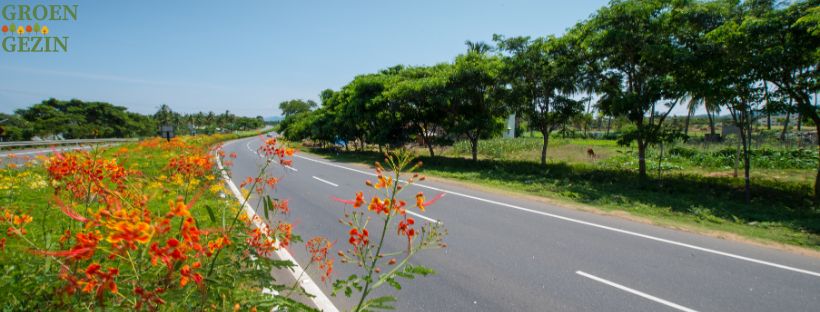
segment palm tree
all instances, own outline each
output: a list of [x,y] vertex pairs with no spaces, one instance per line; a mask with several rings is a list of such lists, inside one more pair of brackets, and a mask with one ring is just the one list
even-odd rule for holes
[[467,45],[469,53],[470,52],[475,52],[480,54],[484,54],[492,50],[492,46],[482,41],[474,42],[469,40],[465,40],[465,45]]

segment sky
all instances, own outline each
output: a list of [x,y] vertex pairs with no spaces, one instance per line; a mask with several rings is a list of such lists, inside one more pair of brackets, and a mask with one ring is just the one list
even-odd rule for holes
[[[490,42],[494,33],[510,36],[534,36],[559,35],[606,4],[607,0],[522,0],[308,1],[90,1],[65,0],[61,1],[3,1],[0,6],[22,4],[78,4],[77,21],[43,21],[51,30],[50,35],[69,36],[67,53],[10,53],[0,50],[0,112],[9,113],[50,98],[109,102],[143,114],[154,113],[161,104],[167,104],[175,111],[189,113],[201,111],[229,112],[245,116],[279,116],[278,103],[295,98],[317,100],[322,89],[338,89],[358,75],[397,65],[429,65],[451,61],[466,50],[465,40]],[[10,23],[0,16],[0,24]]]

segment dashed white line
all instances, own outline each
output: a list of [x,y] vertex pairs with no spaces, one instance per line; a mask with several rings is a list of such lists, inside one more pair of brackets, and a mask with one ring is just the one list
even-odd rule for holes
[[[813,276],[820,277],[820,273],[812,271],[766,261],[721,251],[648,235],[595,223],[572,218],[536,210],[496,201],[438,188],[421,184],[413,184],[420,187],[438,191],[462,197],[476,200],[509,208],[562,220],[628,235],[647,239],[659,242],[709,253],[749,262],[781,269]],[[294,156],[310,161],[372,176],[377,176],[372,173],[306,157],[299,155]]]
[[441,223],[440,221],[433,219],[417,213],[407,210],[405,212],[412,215],[426,220],[433,223]]
[[317,180],[325,183],[335,187],[338,187],[339,185],[329,181],[319,178],[315,176],[312,176],[313,178]]
[[284,167],[295,172],[298,172],[298,169],[294,168],[290,166],[286,166]]
[[637,290],[630,288],[608,280],[586,273],[582,271],[576,271],[576,274],[580,275],[598,282],[608,285],[633,294],[665,305],[676,309],[681,311],[690,312],[697,312],[696,310],[682,306],[678,304],[659,298]]

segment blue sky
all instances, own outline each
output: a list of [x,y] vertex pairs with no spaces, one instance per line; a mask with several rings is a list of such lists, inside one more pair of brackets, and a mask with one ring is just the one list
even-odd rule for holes
[[0,53],[0,112],[11,112],[50,97],[111,102],[141,113],[153,113],[163,102],[179,112],[210,111],[221,112],[227,109],[239,116],[278,115],[278,103],[291,98],[317,99],[320,91],[326,88],[338,89],[358,74],[367,73],[398,64],[427,65],[450,61],[465,50],[464,40],[491,41],[492,34],[541,36],[552,34],[558,35],[605,4],[607,0],[537,1],[511,0],[429,1],[67,1],[3,1],[1,5],[27,3],[31,5],[42,3],[78,4],[77,21],[41,22],[51,28],[51,35],[70,35],[68,53]]

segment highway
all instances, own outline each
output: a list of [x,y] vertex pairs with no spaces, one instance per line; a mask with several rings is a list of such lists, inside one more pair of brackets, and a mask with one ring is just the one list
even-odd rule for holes
[[[445,240],[448,248],[420,252],[413,262],[437,270],[437,275],[408,281],[400,280],[404,287],[398,294],[397,310],[402,311],[798,311],[820,311],[820,259],[740,242],[709,237],[608,216],[555,206],[503,192],[489,192],[435,179],[406,189],[404,199],[411,203],[414,194],[422,190],[429,198],[441,192],[447,194],[423,213],[424,219],[441,221],[449,232]],[[372,193],[363,183],[371,178],[372,169],[362,165],[330,162],[318,156],[301,153],[294,158],[292,169],[272,165],[268,172],[284,178],[271,196],[289,200],[291,213],[286,219],[296,224],[294,231],[305,239],[320,235],[336,241],[337,249],[348,249],[347,227],[337,222],[350,207],[332,200],[331,196],[352,199],[356,191],[365,191],[365,197]],[[259,136],[227,142],[223,147],[227,153],[236,152],[238,156],[232,169],[232,179],[236,182],[257,174],[264,161],[255,152],[262,142]],[[340,294],[330,299],[341,310],[347,310],[356,302]],[[289,250],[300,263],[306,264],[309,257],[300,243]],[[357,271],[337,261],[334,278],[342,278]],[[397,236],[389,234],[388,250],[399,250],[404,246]],[[393,288],[385,286],[375,295],[396,294]],[[331,293],[331,285],[320,285],[327,295]],[[313,271],[312,278],[319,282],[318,272]],[[371,236],[379,235],[374,227]]]

